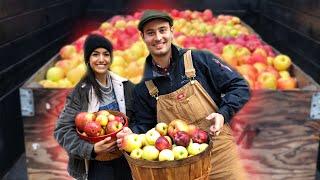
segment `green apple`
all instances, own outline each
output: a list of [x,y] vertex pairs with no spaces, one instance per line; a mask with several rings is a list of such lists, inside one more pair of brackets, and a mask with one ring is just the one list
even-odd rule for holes
[[206,150],[206,149],[209,145],[207,143],[204,143],[200,144],[200,152],[202,152]]
[[154,128],[150,129],[148,132],[147,130],[146,136],[146,140],[149,145],[154,145],[157,139],[161,136],[159,132],[154,129],[156,128]]
[[159,123],[155,126],[155,130],[156,130],[162,135],[160,136],[164,136],[167,135],[168,127],[168,125],[166,123],[162,122],[160,123]]
[[192,155],[196,155],[200,153],[201,152],[200,148],[200,144],[198,143],[190,143],[188,147],[187,148],[188,153]]
[[142,142],[142,146],[148,145],[146,139],[146,135],[144,134],[139,134],[139,138],[140,137]]
[[142,157],[143,150],[139,148],[136,149],[135,149],[130,153],[130,157],[134,158],[135,159],[141,159]]
[[188,157],[188,152],[186,148],[182,146],[176,146],[172,148],[173,153],[174,155],[174,159],[177,160],[183,159]]
[[159,150],[154,146],[148,145],[144,147],[143,148],[142,158],[146,160],[155,160],[157,159],[159,155]]
[[174,160],[174,156],[173,151],[168,149],[166,149],[162,150],[159,154],[159,161],[170,161]]
[[134,149],[137,149],[142,147],[142,141],[138,134],[128,134],[130,135],[126,135],[123,139],[122,145],[122,149],[123,149],[127,152],[131,153]]

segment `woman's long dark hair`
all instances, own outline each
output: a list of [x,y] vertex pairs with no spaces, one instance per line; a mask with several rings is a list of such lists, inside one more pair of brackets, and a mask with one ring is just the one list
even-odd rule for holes
[[[101,101],[102,103],[102,93],[100,87],[100,86],[97,81],[95,77],[95,75],[92,69],[88,63],[87,66],[87,71],[84,77],[83,78],[83,82],[85,82],[88,86],[93,88],[94,92],[96,95],[100,103]],[[88,99],[89,99],[89,93],[86,94]]]

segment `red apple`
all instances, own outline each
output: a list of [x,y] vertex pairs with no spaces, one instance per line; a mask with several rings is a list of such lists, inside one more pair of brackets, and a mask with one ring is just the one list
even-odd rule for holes
[[75,118],[75,122],[76,126],[80,132],[84,131],[84,128],[87,123],[95,120],[95,115],[92,113],[85,112],[81,112],[77,114]]
[[60,55],[62,59],[70,59],[75,52],[76,54],[76,49],[74,45],[67,45],[63,47],[62,47],[60,51]]
[[259,62],[254,63],[253,65],[256,69],[258,73],[261,73],[267,69],[267,65],[266,64]]
[[208,143],[208,133],[205,131],[201,129],[198,129],[195,133],[194,135],[193,133],[192,139],[194,143],[200,143],[198,144],[204,143]]
[[291,77],[286,77],[288,78],[279,78],[277,81],[277,88],[280,89],[284,90],[295,89],[297,86],[297,81],[296,79]]
[[84,128],[84,132],[90,137],[95,137],[99,136],[100,132],[102,128],[101,128],[100,124],[96,123],[98,122],[92,121],[87,123],[86,124]]
[[192,138],[193,134],[195,134],[198,129],[195,125],[191,124],[189,125],[188,126],[188,130],[189,128],[188,133]]
[[182,146],[187,147],[189,145],[191,137],[190,139],[190,137],[187,132],[182,131],[178,131],[175,135],[173,139],[175,144],[179,146]]
[[239,73],[243,75],[247,75],[250,79],[255,80],[257,77],[257,71],[252,65],[248,64],[245,64],[241,65],[236,67],[236,68]]
[[116,121],[111,121],[107,123],[106,129],[107,133],[111,133],[119,131],[123,126],[124,125],[120,122]]
[[161,151],[165,149],[171,149],[171,145],[169,141],[164,136],[160,136],[156,141],[155,143],[155,147],[160,151]]
[[114,120],[119,122],[123,124],[125,123],[124,119],[120,116],[115,116]]
[[252,54],[249,60],[248,61],[249,64],[253,64],[257,62],[264,63],[262,64],[267,64],[267,57],[257,53],[258,54]]
[[176,120],[171,121],[168,126],[168,135],[172,138],[174,138],[175,134],[179,131],[183,131],[188,132],[189,128],[188,130],[188,125],[185,121],[178,119],[174,119]]

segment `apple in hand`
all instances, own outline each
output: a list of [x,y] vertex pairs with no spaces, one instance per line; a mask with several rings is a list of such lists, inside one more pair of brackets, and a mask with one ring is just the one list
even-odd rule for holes
[[191,155],[196,155],[200,153],[201,152],[200,145],[199,143],[190,143],[188,147],[187,148],[188,153]]
[[132,150],[130,154],[130,158],[131,157],[135,159],[141,159],[142,157],[143,150],[139,148]]
[[146,137],[147,144],[151,145],[155,145],[156,140],[161,136],[159,132],[154,129],[156,128],[154,128],[150,129],[148,132],[147,130]]
[[201,129],[199,129],[193,134],[192,139],[194,143],[199,143],[199,144],[203,143],[207,143],[208,141],[208,133],[205,131]]
[[279,54],[281,55],[277,55],[273,60],[273,66],[279,71],[287,70],[291,65],[292,62],[291,61],[290,57],[286,56],[287,55]]
[[177,160],[183,159],[188,157],[188,152],[186,148],[182,146],[176,146],[174,147],[173,147],[172,151],[174,155],[174,159]]
[[174,160],[174,156],[173,151],[168,149],[163,149],[165,150],[160,151],[159,156],[159,161],[170,161]]
[[168,133],[171,138],[174,138],[174,135],[179,131],[181,131],[188,132],[189,130],[188,124],[184,121],[179,119],[174,119],[176,120],[171,121],[168,126]]
[[161,136],[163,136],[167,135],[168,127],[169,126],[165,123],[161,122],[162,123],[158,123],[155,127],[155,129],[159,132]]
[[122,149],[126,151],[127,152],[131,153],[134,149],[137,149],[142,147],[142,143],[141,139],[138,134],[128,134],[130,135],[126,135],[123,139],[122,144]]
[[160,136],[156,141],[155,143],[155,147],[160,151],[164,150],[165,149],[171,149],[172,146],[168,140],[164,136]]
[[143,149],[142,158],[146,160],[155,160],[157,159],[159,155],[159,151],[155,146],[147,145],[148,146],[144,146]]
[[189,134],[183,131],[178,131],[175,135],[173,141],[174,139],[174,143],[179,146],[182,146],[187,147],[189,145],[190,141],[191,138],[190,138]]
[[116,132],[120,130],[122,130],[120,129],[124,126],[123,125],[121,122],[115,121],[111,121],[107,124],[106,129],[108,133],[111,133]]

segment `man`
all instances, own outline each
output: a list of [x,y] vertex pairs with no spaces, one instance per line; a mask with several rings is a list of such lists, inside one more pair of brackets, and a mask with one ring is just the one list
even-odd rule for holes
[[210,174],[210,179],[245,179],[245,174],[239,161],[235,143],[231,134],[231,130],[229,124],[232,117],[249,99],[249,88],[245,80],[238,74],[222,63],[217,57],[206,51],[182,49],[172,44],[173,36],[173,20],[168,14],[158,11],[145,11],[139,22],[138,28],[143,39],[150,53],[146,60],[144,76],[142,80],[136,87],[134,91],[134,102],[135,120],[130,123],[130,129],[126,128],[116,136],[118,137],[117,144],[121,148],[122,136],[133,132],[138,133],[144,133],[155,126],[157,122],[164,122],[168,123],[175,119],[182,119],[187,120],[189,124],[194,124],[209,131],[214,138],[214,146],[212,150],[213,155],[212,162],[212,171]]

